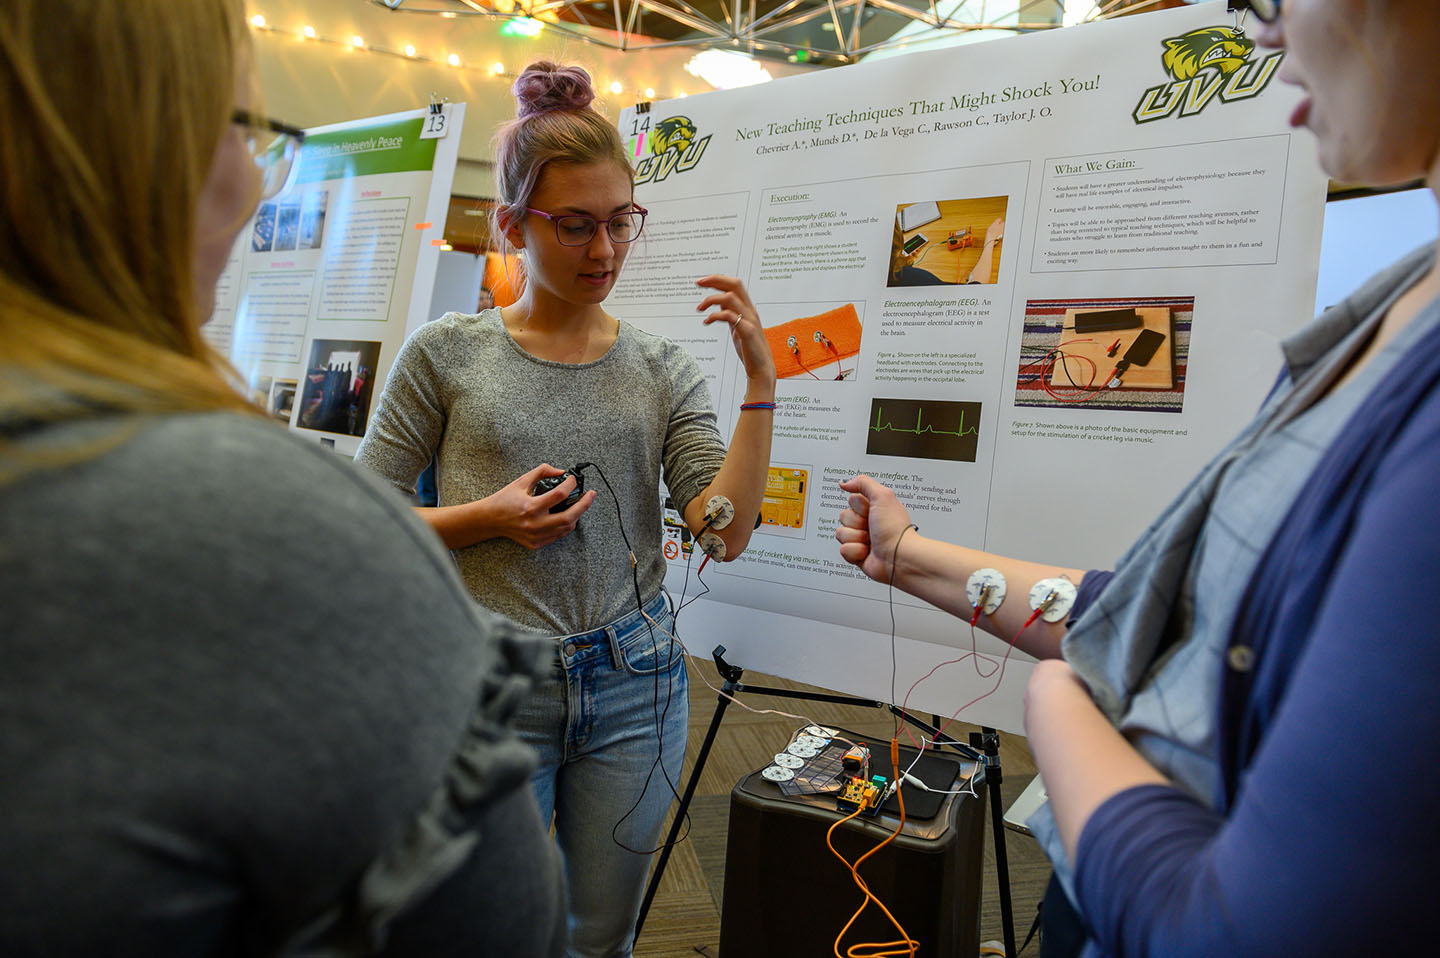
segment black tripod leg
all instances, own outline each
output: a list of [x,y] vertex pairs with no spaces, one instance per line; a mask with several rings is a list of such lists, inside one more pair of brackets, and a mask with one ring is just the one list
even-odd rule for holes
[[638,939],[686,815],[727,707],[735,690],[735,682],[727,680],[724,684],[703,743],[695,758],[690,776],[676,809],[672,824],[655,867],[651,875],[635,926],[634,939]]
[[985,757],[986,780],[990,802],[998,888],[1001,910],[1003,935],[1007,958],[1016,958],[1017,954],[1008,869],[1008,861],[1001,790],[1003,775],[998,754],[998,734],[993,728],[983,727],[979,737]]

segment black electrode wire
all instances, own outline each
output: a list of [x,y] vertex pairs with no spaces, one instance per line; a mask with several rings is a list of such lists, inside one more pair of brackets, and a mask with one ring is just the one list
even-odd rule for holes
[[[618,499],[611,485],[598,465],[590,462],[576,464],[574,468],[578,474],[588,468],[594,468],[610,492],[617,516],[617,524],[631,561],[632,573],[632,579],[638,608],[641,612],[643,618],[643,599],[641,595],[638,580],[638,563],[634,551],[624,527],[623,517]],[[653,628],[650,632],[653,647],[654,646]]]
[[[677,620],[679,613],[689,604],[686,600],[691,564],[694,552],[693,546],[691,552],[686,555],[684,578],[682,582],[682,591],[679,603],[676,606],[674,614]],[[708,517],[699,532],[693,537],[698,547],[698,539],[708,531],[719,514],[719,510],[714,514]],[[702,560],[701,569],[696,573],[697,579],[703,587],[703,579],[700,578],[700,572],[703,571],[704,564]],[[692,602],[707,593],[710,589],[706,585],[705,590],[690,600]],[[675,629],[678,634],[678,620]],[[680,521],[684,522],[683,515]]]
[[[684,572],[680,599],[676,606],[674,615],[677,620],[680,611],[684,609],[686,604],[686,594],[688,590],[688,582],[690,575],[690,569],[695,549],[692,545],[691,550],[685,555]],[[679,632],[678,622],[675,622],[675,633]],[[682,551],[685,546],[682,539]],[[683,525],[684,519],[682,515],[681,520]]]
[[1059,352],[1060,363],[1068,381],[1077,389],[1091,389],[1094,385],[1094,379],[1098,370],[1092,368],[1091,378],[1089,382],[1083,386],[1079,384],[1070,368],[1071,355],[1067,353]]
[[[1038,371],[1019,381],[1023,383],[1033,382],[1044,377],[1052,369],[1056,362],[1067,364],[1071,356],[1063,350],[1063,344],[1051,347],[1041,346],[1022,346],[1021,352],[1040,353],[1039,358],[1021,364],[1019,370],[1020,376],[1025,376],[1027,369],[1039,366]],[[1067,377],[1070,376],[1068,366],[1065,370]]]
[[[678,618],[678,613],[690,604],[707,594],[710,590],[708,584],[703,581],[703,570],[709,559],[708,554],[696,572],[697,581],[703,589],[685,602],[677,607],[676,612]],[[688,559],[687,561],[687,579],[688,577]]]
[[[688,573],[690,562],[693,557],[693,550],[686,560],[686,574],[685,581],[682,585],[682,593],[681,602],[675,606],[672,615],[672,625],[677,633],[671,635],[671,642],[668,648],[666,673],[668,677],[673,657],[675,644],[679,641],[677,637],[679,629],[678,624],[678,614],[685,606],[706,594],[710,591],[708,586],[703,580],[703,570],[710,557],[708,553],[696,573],[697,580],[704,589],[686,603],[683,596],[688,586]],[[676,801],[680,800],[677,787],[662,764],[663,744],[655,761],[647,774],[641,793],[634,806],[626,813],[626,817],[633,813],[644,796],[646,788],[653,777],[654,770],[658,765]],[[687,808],[685,815],[685,828],[681,835],[672,843],[663,843],[647,852],[631,849],[621,843],[621,847],[636,854],[653,854],[667,847],[672,847],[688,838],[693,824]],[[663,718],[667,716],[673,688],[667,679],[667,696],[665,709],[663,714],[657,718],[657,741],[661,740],[661,730],[663,726]],[[695,536],[697,543],[699,537],[709,530],[721,513],[718,509],[713,513],[705,518],[705,523]],[[656,698],[658,703],[658,672],[656,682]],[[612,831],[612,838],[618,828],[618,822]],[[651,623],[651,634],[653,638],[653,623]],[[647,624],[650,621],[647,615]],[[623,816],[620,822],[625,821]],[[620,844],[616,837],[617,844]]]
[[[676,800],[681,798],[663,763],[663,728],[673,697],[673,683],[670,678],[674,663],[675,644],[672,640],[667,646],[667,656],[664,670],[667,678],[664,708],[660,707],[660,671],[654,671],[654,697],[652,703],[652,715],[655,720],[657,756],[646,776],[639,795],[634,803],[612,828],[612,840],[621,848],[634,854],[650,855],[665,847],[664,843],[648,851],[631,848],[619,839],[618,832],[620,825],[636,811],[644,798],[656,768],[659,767]],[[632,579],[638,610],[647,627],[653,656],[658,660],[658,649],[653,626],[645,612],[638,579],[638,562],[625,529],[618,498],[599,465],[588,462],[575,465],[577,474],[588,468],[594,468],[611,495],[617,515],[617,522],[631,562]],[[688,837],[692,825],[687,809],[684,833],[675,841],[676,845]]]
[[[1071,404],[1091,401],[1108,387],[1103,383],[1098,387],[1093,386],[1100,370],[1096,363],[1087,356],[1079,355],[1074,356],[1064,351],[1064,346],[1076,343],[1095,342],[1091,339],[1075,339],[1050,348],[1021,346],[1021,353],[1045,350],[1039,359],[1023,364],[1019,367],[1017,385],[1023,385],[1038,382],[1047,395],[1058,401]],[[1090,383],[1081,387],[1069,366],[1071,359],[1091,366]],[[1057,365],[1075,390],[1089,390],[1088,394],[1076,397],[1061,394],[1055,391],[1059,385]],[[1038,366],[1038,371],[1026,379],[1026,370]],[[1051,383],[1045,381],[1047,375],[1051,376]]]
[[[892,551],[890,575],[887,585],[887,602],[891,624],[890,637],[890,646],[892,662],[890,702],[894,704],[897,699],[896,683],[898,668],[897,649],[897,627],[893,597],[900,542],[906,533],[912,530],[918,531],[918,526],[911,522],[899,535]],[[895,725],[895,734],[898,735],[903,718],[903,709]]]
[[1027,378],[1021,378],[1020,383],[1026,383],[1033,382],[1045,375],[1046,371],[1045,363],[1055,354],[1060,352],[1060,347],[1034,346],[1021,346],[1022,354],[1029,352],[1033,354],[1037,352],[1041,354],[1039,358],[1021,364],[1018,371],[1021,377],[1025,377],[1027,369],[1038,366],[1038,371]]

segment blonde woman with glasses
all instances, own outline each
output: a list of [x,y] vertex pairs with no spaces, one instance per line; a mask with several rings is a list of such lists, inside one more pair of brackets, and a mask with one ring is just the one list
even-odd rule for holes
[[[718,555],[733,558],[745,547],[758,515],[768,464],[776,371],[755,309],[739,280],[716,275],[697,280],[701,322],[727,328],[746,377],[744,400],[728,450],[720,435],[704,376],[696,360],[676,344],[623,322],[603,307],[647,216],[634,197],[631,168],[616,128],[590,106],[595,94],[584,70],[537,62],[515,84],[519,115],[496,136],[498,201],[496,232],[525,253],[526,281],[518,303],[472,315],[449,314],[415,332],[398,357],[357,460],[407,491],[435,455],[439,506],[418,511],[452,550],[474,599],[546,638],[551,648],[548,674],[516,721],[523,737],[541,756],[533,787],[564,853],[571,896],[571,956],[628,955],[649,862],[684,759],[688,711],[685,663],[664,591],[660,481],[691,530]],[[711,500],[729,503],[725,522],[708,508]]]
[[446,556],[397,495],[346,463],[290,439],[233,389],[235,376],[199,334],[237,233],[262,199],[283,189],[303,135],[261,111],[241,0],[8,0],[0,14],[0,673],[0,955],[557,954],[563,942],[561,870],[526,783],[534,760],[505,724],[527,684],[538,645],[518,640],[507,625],[476,615]]

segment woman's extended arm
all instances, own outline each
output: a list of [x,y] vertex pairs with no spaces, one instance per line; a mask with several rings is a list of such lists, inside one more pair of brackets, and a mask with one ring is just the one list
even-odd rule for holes
[[849,507],[842,512],[836,532],[842,558],[860,568],[869,577],[882,583],[890,582],[893,568],[895,586],[968,621],[975,611],[966,597],[966,583],[972,573],[981,568],[995,568],[1007,581],[1007,598],[992,616],[981,616],[978,624],[987,631],[1008,641],[1020,633],[1015,647],[1037,658],[1057,658],[1066,628],[1064,621],[1051,623],[1039,618],[1026,628],[1025,623],[1033,614],[1027,600],[1030,589],[1042,579],[1065,576],[1078,585],[1084,570],[1035,563],[970,549],[921,535],[918,530],[904,531],[911,526],[909,515],[892,490],[870,476],[859,476],[840,484],[850,494]]
[[[1132,762],[1088,731],[1096,716],[1084,714],[1083,688],[1058,671],[1036,669],[1027,697],[1027,729],[1066,850],[1073,855],[1077,901],[1103,953],[1183,957],[1221,954],[1343,954],[1358,950],[1397,951],[1427,935],[1436,887],[1433,850],[1440,842],[1440,821],[1427,808],[1440,786],[1440,767],[1415,748],[1440,734],[1434,699],[1440,656],[1430,605],[1418,597],[1417,585],[1440,577],[1440,520],[1413,507],[1433,495],[1440,456],[1440,415],[1416,418],[1372,481],[1332,575],[1333,587],[1315,595],[1314,627],[1302,637],[1275,636],[1296,654],[1292,665],[1267,647],[1251,665],[1259,685],[1270,667],[1284,669],[1284,679],[1267,682],[1271,694],[1239,703],[1260,735],[1251,759],[1239,758],[1236,792],[1223,816],[1175,788],[1143,784],[1143,772],[1127,787],[1123,771]],[[1353,583],[1366,583],[1365,602],[1356,601]]]
[[[727,497],[735,509],[733,521],[716,533],[725,543],[727,560],[737,557],[747,546],[761,508],[768,473],[774,409],[753,409],[741,411],[721,468],[712,481],[684,507],[684,518],[691,531],[698,534],[705,525],[705,505],[713,495]],[[703,299],[696,309],[713,309],[703,323],[726,322],[731,326],[731,340],[747,374],[744,403],[774,403],[777,376],[775,365],[756,310],[740,279],[714,275],[700,279],[697,284],[717,291]]]

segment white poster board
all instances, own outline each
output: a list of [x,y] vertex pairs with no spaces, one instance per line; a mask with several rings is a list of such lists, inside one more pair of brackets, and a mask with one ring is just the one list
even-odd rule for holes
[[[1311,317],[1325,185],[1308,135],[1287,127],[1297,95],[1274,79],[1282,54],[1255,48],[1219,2],[850,67],[625,111],[618,122],[637,162],[637,201],[652,213],[607,308],[630,321],[685,344],[704,366],[726,435],[737,417],[744,376],[723,332],[696,323],[694,278],[714,271],[742,276],[759,308],[781,370],[766,520],[740,559],[706,567],[707,597],[681,614],[681,636],[698,656],[724,643],[731,663],[877,699],[899,701],[917,678],[972,648],[969,626],[901,593],[892,597],[899,669],[892,681],[890,596],[839,558],[833,534],[845,498],[837,482],[864,471],[895,487],[923,534],[1019,557],[1082,567],[1106,567],[1256,408],[1280,367],[1276,341]],[[996,672],[1006,645],[981,633],[977,647],[991,659],[943,667],[911,695],[911,709],[945,714],[995,688],[963,718],[1018,730],[1021,693],[1031,665],[1018,655]],[[672,526],[668,587],[696,594],[695,566]],[[1156,347],[1109,388],[1115,364],[1143,334]],[[913,242],[911,261],[891,254]]]
[[291,187],[260,206],[251,222],[242,230],[217,289],[216,308],[203,333],[234,363],[258,403],[297,432],[353,457],[397,352],[409,332],[430,318],[430,304],[464,115],[464,104],[446,104],[439,125],[428,109],[331,125],[308,131]]

